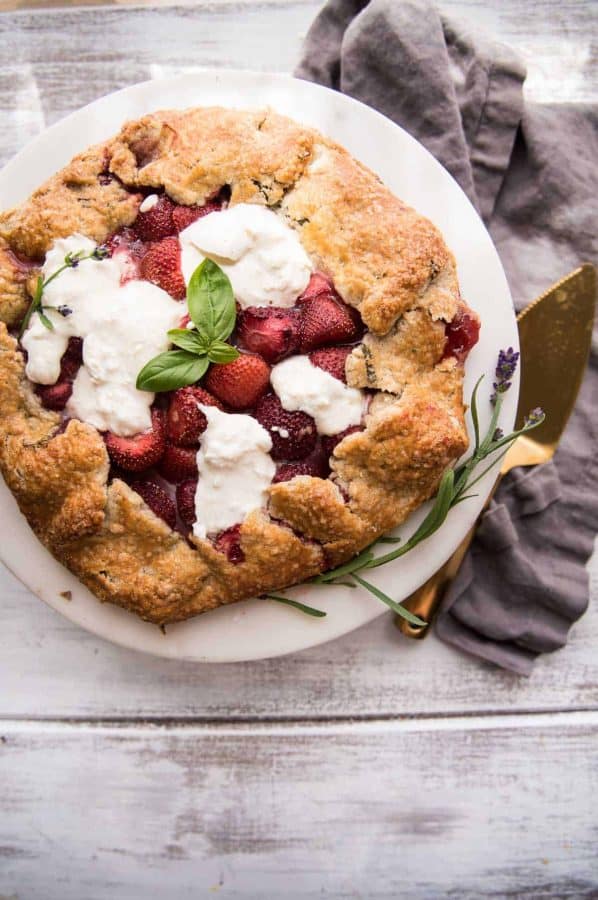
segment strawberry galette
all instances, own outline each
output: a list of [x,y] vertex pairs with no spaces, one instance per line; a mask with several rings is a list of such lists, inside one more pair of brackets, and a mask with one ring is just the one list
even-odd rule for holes
[[223,604],[284,588],[338,565],[402,521],[435,491],[443,473],[467,448],[462,389],[464,360],[478,336],[479,320],[460,297],[454,260],[435,227],[391,194],[374,175],[340,147],[315,131],[269,111],[249,112],[207,108],[160,112],[126,124],[115,138],[82,153],[18,207],[0,215],[0,468],[37,536],[101,599],[120,605],[157,624],[181,620]]

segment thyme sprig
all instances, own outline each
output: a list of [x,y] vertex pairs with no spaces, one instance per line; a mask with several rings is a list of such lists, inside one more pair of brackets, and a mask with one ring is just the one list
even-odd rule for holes
[[44,309],[54,309],[65,317],[71,313],[65,306],[58,307],[44,306],[42,302],[44,292],[48,285],[64,271],[68,268],[76,268],[80,262],[90,259],[103,260],[109,255],[108,249],[103,246],[99,246],[89,253],[84,253],[84,251],[70,252],[65,255],[63,264],[45,279],[40,275],[37,279],[32,299],[21,325],[19,332],[19,339],[23,336],[30,322],[32,316],[35,312],[46,329],[53,331],[54,327],[53,322],[45,315]]
[[[481,437],[480,432],[477,396],[484,376],[479,377],[472,394],[470,412],[474,434],[474,448],[470,456],[456,468],[449,468],[444,472],[432,507],[412,536],[401,546],[379,556],[374,553],[379,544],[388,543],[389,537],[380,537],[351,560],[312,579],[310,583],[323,585],[340,584],[339,579],[352,580],[384,603],[396,613],[412,624],[422,626],[427,624],[366,579],[361,573],[378,568],[403,556],[438,530],[446,520],[451,510],[460,503],[476,495],[469,492],[493,467],[500,458],[504,456],[517,438],[535,428],[544,421],[545,415],[539,407],[534,409],[525,417],[523,427],[505,436],[498,425],[504,397],[509,389],[520,355],[511,348],[500,351],[495,373],[496,379],[490,399],[492,410],[490,422],[485,434]],[[490,459],[489,465],[478,471],[481,464],[485,459]],[[285,598],[269,596],[280,601]],[[310,607],[310,615],[314,615],[314,610]]]

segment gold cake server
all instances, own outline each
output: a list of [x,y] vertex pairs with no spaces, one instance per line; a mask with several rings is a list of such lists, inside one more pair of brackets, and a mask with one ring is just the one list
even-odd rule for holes
[[[524,309],[517,318],[521,355],[521,381],[516,423],[516,429],[522,428],[524,416],[540,405],[546,414],[545,421],[529,434],[518,437],[504,458],[499,475],[485,508],[489,503],[502,477],[515,466],[531,466],[549,461],[553,456],[574,406],[588,360],[595,309],[596,287],[596,269],[590,264],[584,264],[554,285]],[[418,639],[425,637],[446,590],[456,576],[473,539],[478,523],[477,521],[457,549],[445,564],[402,604],[426,622],[426,626],[416,626],[397,616],[394,623],[407,636]]]

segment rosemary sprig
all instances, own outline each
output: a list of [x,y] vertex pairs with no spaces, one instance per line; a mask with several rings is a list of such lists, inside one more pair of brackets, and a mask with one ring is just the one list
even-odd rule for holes
[[99,246],[86,255],[84,251],[70,252],[65,255],[63,264],[45,279],[40,275],[37,279],[33,297],[21,324],[18,337],[21,339],[29,324],[33,314],[37,313],[44,327],[50,330],[54,330],[54,326],[50,319],[44,314],[44,309],[54,309],[63,315],[67,314],[59,307],[47,307],[42,304],[43,293],[47,286],[67,268],[76,268],[80,262],[88,259],[103,260],[110,254],[106,247]]
[[[353,559],[312,579],[311,583],[324,585],[338,583],[340,579],[351,579],[383,602],[410,623],[422,626],[426,624],[367,580],[359,573],[378,568],[401,557],[432,535],[442,526],[453,507],[475,495],[468,493],[470,489],[481,480],[508,450],[517,438],[541,424],[546,416],[540,408],[533,409],[525,419],[523,427],[505,436],[498,426],[504,396],[510,387],[512,378],[518,364],[519,354],[509,348],[500,352],[496,368],[496,379],[490,401],[493,408],[490,423],[484,437],[480,435],[477,395],[483,376],[478,379],[472,394],[470,410],[474,434],[474,447],[471,456],[456,468],[447,469],[442,476],[433,506],[412,536],[401,546],[379,556],[375,555],[374,550],[379,545],[397,539],[385,537],[379,538],[361,552]],[[481,472],[477,471],[481,463],[489,457],[492,461]]]

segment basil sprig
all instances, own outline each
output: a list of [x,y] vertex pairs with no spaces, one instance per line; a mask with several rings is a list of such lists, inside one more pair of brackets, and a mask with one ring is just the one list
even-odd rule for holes
[[229,278],[216,263],[206,258],[194,271],[187,288],[187,307],[194,329],[178,328],[169,331],[168,336],[172,344],[179,349],[166,351],[153,358],[139,372],[136,384],[137,389],[155,392],[170,391],[195,383],[204,375],[211,363],[230,363],[239,356],[238,349],[226,342],[235,327],[236,309],[233,291]]

